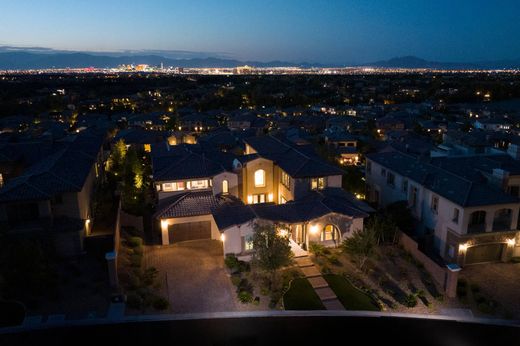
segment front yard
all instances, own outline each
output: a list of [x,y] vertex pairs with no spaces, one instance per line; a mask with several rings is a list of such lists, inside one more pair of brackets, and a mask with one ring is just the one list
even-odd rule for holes
[[324,310],[325,308],[323,304],[313,288],[307,279],[303,278],[297,278],[292,281],[288,290],[283,297],[284,306],[286,310]]

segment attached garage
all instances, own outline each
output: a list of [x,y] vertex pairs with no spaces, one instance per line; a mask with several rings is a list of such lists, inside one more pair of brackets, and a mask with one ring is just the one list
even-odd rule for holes
[[191,222],[169,225],[168,228],[169,243],[171,244],[180,242],[185,241],[205,239],[211,239],[211,221],[200,221],[198,222]]
[[502,254],[505,249],[506,244],[500,243],[495,243],[491,244],[488,244],[469,247],[466,254],[465,261],[465,265],[480,263],[489,262],[497,262],[501,260]]

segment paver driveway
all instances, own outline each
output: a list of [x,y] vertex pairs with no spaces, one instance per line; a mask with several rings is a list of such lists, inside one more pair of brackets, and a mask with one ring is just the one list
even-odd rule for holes
[[200,240],[179,243],[167,246],[147,246],[145,252],[145,262],[147,266],[154,266],[162,273],[167,273],[168,294],[173,313],[212,312],[235,311],[237,307],[235,289],[230,280],[225,269],[222,252],[222,245],[219,241],[211,240]]
[[479,265],[467,266],[461,271],[461,276],[473,283],[478,284],[483,292],[491,296],[509,310],[517,319],[520,318],[520,263],[491,263]]

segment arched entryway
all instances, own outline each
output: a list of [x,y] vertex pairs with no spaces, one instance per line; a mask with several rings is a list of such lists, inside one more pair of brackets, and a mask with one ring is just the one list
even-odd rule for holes
[[341,236],[338,227],[332,224],[328,224],[322,229],[321,240],[323,242],[332,242],[337,245],[338,245],[341,240]]

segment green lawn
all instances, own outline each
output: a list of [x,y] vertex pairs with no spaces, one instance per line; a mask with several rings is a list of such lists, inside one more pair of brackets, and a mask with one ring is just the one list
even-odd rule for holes
[[329,274],[331,275],[324,275],[324,278],[327,282],[347,311],[348,310],[380,311],[380,310],[370,297],[355,287],[346,279],[338,275]]
[[324,310],[325,308],[322,303],[320,299],[316,293],[307,279],[303,278],[297,278],[292,281],[289,290],[285,294],[283,298],[285,310]]

